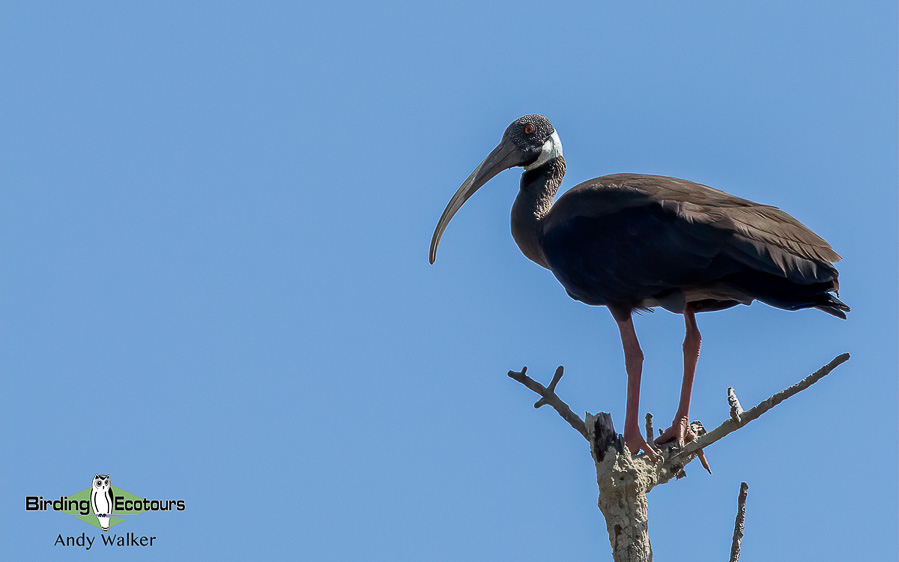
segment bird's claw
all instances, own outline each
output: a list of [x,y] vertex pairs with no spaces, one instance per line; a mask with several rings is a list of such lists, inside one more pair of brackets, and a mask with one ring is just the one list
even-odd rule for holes
[[632,455],[637,455],[640,451],[644,452],[651,462],[655,463],[660,460],[658,453],[643,437],[638,428],[634,428],[632,429],[625,429],[624,435],[624,439],[627,446]]
[[695,439],[696,435],[690,427],[689,421],[686,416],[675,417],[671,427],[662,432],[659,437],[655,439],[654,443],[658,445],[673,442],[679,447],[683,447],[685,443]]
[[[705,430],[699,422],[693,422],[697,425],[695,431],[693,426],[685,416],[675,418],[671,427],[664,431],[654,442],[656,445],[673,442],[680,448],[698,438]],[[712,472],[702,449],[696,453],[703,467],[711,474]]]

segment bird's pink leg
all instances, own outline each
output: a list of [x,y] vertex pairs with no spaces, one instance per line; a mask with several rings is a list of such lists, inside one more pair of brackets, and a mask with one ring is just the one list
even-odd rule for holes
[[635,454],[642,450],[655,462],[658,456],[641,434],[638,423],[639,413],[639,398],[643,360],[643,354],[637,339],[630,310],[626,315],[613,314],[619,327],[624,350],[626,370],[628,377],[626,412],[626,418],[624,428],[624,439],[631,453]]
[[685,320],[686,330],[685,339],[683,343],[684,359],[684,372],[679,405],[672,424],[655,442],[662,443],[673,441],[682,446],[689,431],[689,411],[693,382],[701,345],[701,336],[698,329],[693,308],[688,304],[683,313]]

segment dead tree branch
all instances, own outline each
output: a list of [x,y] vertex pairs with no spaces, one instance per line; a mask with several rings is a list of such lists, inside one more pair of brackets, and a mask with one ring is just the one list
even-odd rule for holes
[[[729,389],[730,417],[712,431],[705,433],[694,419],[691,431],[697,437],[680,448],[672,443],[661,446],[661,462],[654,463],[643,454],[633,456],[624,445],[623,438],[615,432],[609,414],[586,415],[586,420],[580,418],[554,391],[563,374],[563,367],[558,367],[548,388],[526,375],[526,367],[519,372],[510,371],[508,375],[540,396],[534,408],[548,404],[589,442],[596,467],[599,490],[599,506],[605,518],[615,562],[652,562],[652,549],[649,541],[646,494],[654,487],[685,475],[684,467],[695,458],[702,456],[703,449],[756,419],[784,400],[806,389],[849,359],[849,354],[841,354],[808,377],[747,410],[743,411],[733,389]],[[740,514],[744,511],[745,495],[741,490]],[[737,523],[742,537],[742,515],[738,514]],[[740,547],[735,529],[735,546],[738,556]],[[651,432],[651,417],[647,417],[647,430]],[[703,458],[703,465],[711,472]]]
[[544,405],[548,404],[552,406],[562,418],[566,421],[586,439],[589,439],[585,422],[570,409],[570,407],[555,394],[555,388],[563,374],[563,367],[559,366],[556,370],[551,382],[548,387],[544,387],[543,385],[526,375],[527,367],[523,367],[521,372],[509,371],[508,376],[519,382],[542,397],[534,405],[535,408],[539,408]]
[[741,417],[744,411],[737,397],[733,387],[728,387],[728,400],[730,407],[730,414],[732,419],[739,425],[743,424]]
[[742,481],[738,501],[738,507],[729,562],[738,562],[740,554],[741,542],[744,534],[745,512],[745,506],[748,490],[748,484]]
[[849,359],[849,354],[845,353],[838,356],[821,368],[801,381],[775,394],[751,409],[742,412],[739,416],[740,422],[729,419],[716,428],[688,444],[682,450],[671,457],[668,462],[676,462],[692,455],[703,448],[708,446],[759,417],[783,401],[806,389],[823,378],[837,367]]

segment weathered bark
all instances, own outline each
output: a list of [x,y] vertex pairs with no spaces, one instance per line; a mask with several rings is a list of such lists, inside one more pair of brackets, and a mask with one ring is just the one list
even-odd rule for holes
[[610,414],[602,412],[596,416],[587,413],[586,418],[587,430],[596,467],[599,496],[598,505],[604,516],[615,561],[649,562],[653,559],[648,530],[648,505],[646,494],[651,487],[648,476],[650,462],[644,457],[636,457],[626,454],[622,438],[614,430]]
[[[728,389],[728,398],[730,405],[729,419],[707,434],[699,422],[692,422],[688,438],[694,439],[681,447],[671,444],[660,446],[660,462],[653,463],[645,454],[632,455],[624,445],[623,438],[615,432],[610,414],[600,413],[595,416],[588,413],[585,420],[574,414],[568,405],[555,394],[555,388],[564,373],[562,367],[558,368],[549,386],[545,387],[526,375],[526,368],[519,372],[510,371],[508,375],[542,397],[535,405],[536,409],[548,403],[574,428],[588,440],[596,468],[599,497],[598,505],[605,518],[614,562],[651,562],[653,558],[648,531],[648,505],[646,494],[654,487],[685,476],[684,467],[695,458],[700,458],[708,471],[708,466],[702,457],[703,449],[754,420],[787,398],[811,386],[849,358],[849,354],[842,354],[820,369],[794,385],[772,396],[751,409],[743,411],[732,388]],[[741,539],[742,535],[742,518],[738,517]],[[651,428],[651,417],[646,425]],[[745,503],[745,493],[740,499]],[[739,553],[739,541],[735,547]]]

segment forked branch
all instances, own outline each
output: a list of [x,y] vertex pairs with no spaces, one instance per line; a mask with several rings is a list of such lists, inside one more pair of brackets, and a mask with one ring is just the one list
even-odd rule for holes
[[539,408],[544,405],[548,404],[552,406],[562,418],[566,421],[586,439],[589,439],[585,422],[571,410],[569,406],[555,394],[555,388],[559,381],[563,375],[563,367],[559,366],[556,370],[552,379],[548,387],[544,387],[543,385],[526,375],[527,367],[523,367],[521,372],[509,371],[508,376],[519,382],[542,397],[534,405],[535,408]]

